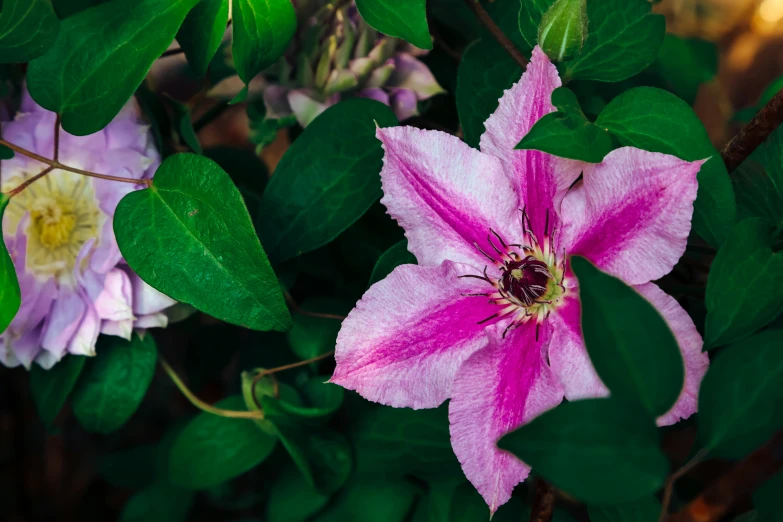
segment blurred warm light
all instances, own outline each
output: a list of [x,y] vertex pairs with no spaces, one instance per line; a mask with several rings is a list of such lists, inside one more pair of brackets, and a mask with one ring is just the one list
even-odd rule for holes
[[763,21],[774,24],[782,20],[783,18],[783,0],[764,0],[758,8],[758,14]]

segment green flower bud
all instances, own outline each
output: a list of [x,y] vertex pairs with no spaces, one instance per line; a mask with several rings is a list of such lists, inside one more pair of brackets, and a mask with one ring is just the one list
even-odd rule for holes
[[572,58],[580,52],[587,35],[587,27],[586,0],[557,0],[550,7],[544,15],[539,26],[539,33],[538,42],[543,51],[554,61],[559,62]]

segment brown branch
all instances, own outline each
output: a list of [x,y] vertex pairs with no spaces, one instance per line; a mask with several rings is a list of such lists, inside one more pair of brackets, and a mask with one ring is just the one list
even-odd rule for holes
[[492,35],[501,45],[512,58],[524,69],[527,67],[528,61],[520,51],[516,47],[513,43],[501,30],[486,11],[477,0],[466,0],[467,5],[473,12],[480,22],[489,30]]
[[54,137],[53,158],[54,162],[59,160],[59,146],[60,136],[61,118],[59,114],[56,114],[54,126]]
[[674,484],[677,480],[686,474],[697,465],[699,464],[707,453],[707,451],[702,449],[690,460],[667,479],[664,490],[661,505],[661,510],[659,518],[659,522],[664,522],[668,515],[669,507],[673,490]]
[[177,55],[182,53],[185,51],[181,48],[177,48],[173,49],[170,49],[161,54],[159,58],[165,58],[171,56]]
[[556,498],[556,492],[553,486],[541,478],[536,479],[535,495],[530,517],[530,522],[552,522],[554,506]]
[[336,314],[322,313],[312,312],[302,309],[295,301],[292,296],[288,292],[284,292],[284,297],[289,306],[296,312],[304,315],[313,317],[322,318],[333,319],[342,321],[347,317]]
[[717,522],[731,509],[735,502],[756,490],[759,486],[778,472],[783,468],[783,431],[781,431],[766,444],[752,453],[705,489],[699,496],[677,513],[668,518],[668,522]]
[[41,172],[25,181],[18,186],[11,190],[8,194],[9,197],[12,197],[23,191],[25,188],[42,177],[46,175],[53,170],[54,170],[54,166],[49,166]]
[[[272,376],[278,372],[299,367],[324,359],[333,355],[335,351],[331,351],[321,355],[302,361],[270,369],[263,370],[254,376],[251,386],[251,393],[253,400],[258,408],[263,409],[257,398],[255,392],[256,386],[261,379],[267,376]],[[277,383],[275,380],[275,395],[277,395]]]
[[783,88],[756,114],[750,122],[741,129],[721,151],[721,156],[729,172],[734,170],[760,145],[764,142],[767,138],[783,121]]
[[39,155],[35,153],[22,148],[3,139],[0,139],[0,145],[4,145],[18,153],[47,165],[55,169],[65,170],[90,177],[113,181],[137,184],[142,184],[148,187],[152,185],[152,181],[148,179],[141,179],[129,178],[107,175],[83,170],[65,165],[56,160],[52,160]]

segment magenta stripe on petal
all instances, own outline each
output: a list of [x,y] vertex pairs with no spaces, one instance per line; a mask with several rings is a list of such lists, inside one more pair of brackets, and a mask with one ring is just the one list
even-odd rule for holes
[[449,397],[454,376],[461,363],[472,353],[486,345],[484,326],[477,324],[498,311],[499,306],[489,304],[486,297],[466,297],[459,294],[492,291],[489,285],[475,279],[458,279],[464,267],[445,261],[441,267],[423,267],[415,265],[401,265],[386,278],[371,287],[344,321],[337,340],[335,356],[337,366],[331,381],[349,389],[355,390],[367,399],[396,407],[428,408],[437,406]]
[[466,360],[457,374],[449,407],[450,428],[452,445],[468,480],[477,488],[493,513],[510,498],[513,488],[527,477],[530,469],[512,455],[497,448],[496,443],[500,437],[560,403],[564,392],[545,363],[543,352],[551,337],[551,327],[546,323],[542,324],[536,341],[536,321],[530,321],[509,332],[502,340],[503,324],[488,328],[489,345]]
[[498,159],[471,148],[457,138],[443,132],[423,130],[411,127],[378,128],[377,134],[385,149],[384,164],[381,174],[384,196],[381,201],[406,232],[409,248],[421,265],[436,266],[445,260],[467,263],[481,269],[489,262],[473,244],[477,243],[485,252],[493,252],[487,239],[492,229],[499,233],[509,244],[521,239],[520,215],[516,197]]

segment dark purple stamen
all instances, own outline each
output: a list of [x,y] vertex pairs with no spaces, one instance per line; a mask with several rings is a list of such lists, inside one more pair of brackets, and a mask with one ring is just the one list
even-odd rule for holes
[[503,272],[501,279],[501,288],[507,293],[518,299],[525,306],[529,306],[546,293],[548,280],[552,277],[545,263],[530,255],[521,260],[509,262],[502,268]]

